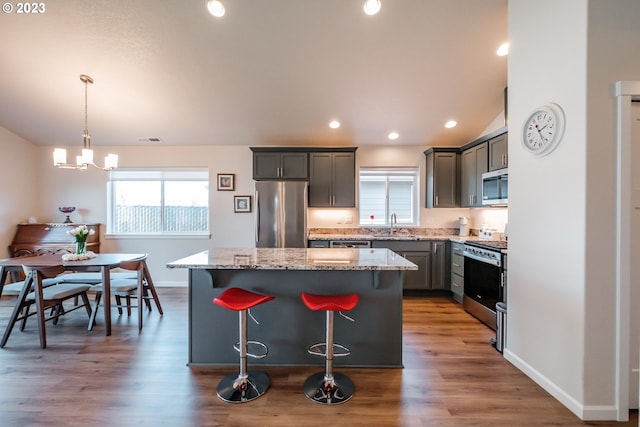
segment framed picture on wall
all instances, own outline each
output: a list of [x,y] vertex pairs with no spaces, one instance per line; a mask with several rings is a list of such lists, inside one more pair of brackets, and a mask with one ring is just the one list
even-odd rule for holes
[[233,191],[235,186],[235,174],[217,174],[217,191]]
[[239,213],[245,213],[251,212],[252,208],[251,203],[251,196],[247,195],[243,195],[239,196],[234,196],[234,212]]

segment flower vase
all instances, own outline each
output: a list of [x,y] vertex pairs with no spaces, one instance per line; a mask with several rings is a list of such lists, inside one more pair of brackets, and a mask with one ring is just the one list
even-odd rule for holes
[[81,255],[86,254],[87,250],[86,245],[86,241],[77,241],[76,244],[76,251],[74,252],[78,255]]

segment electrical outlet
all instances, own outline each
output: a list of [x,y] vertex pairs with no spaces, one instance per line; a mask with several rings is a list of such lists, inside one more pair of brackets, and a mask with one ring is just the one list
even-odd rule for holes
[[345,222],[347,224],[352,224],[353,222],[353,216],[351,215],[346,217]]

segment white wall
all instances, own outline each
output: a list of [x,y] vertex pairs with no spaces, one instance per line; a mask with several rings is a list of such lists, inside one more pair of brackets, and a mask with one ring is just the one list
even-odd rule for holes
[[0,169],[0,227],[0,258],[9,256],[8,247],[12,240],[16,230],[16,224],[26,222],[29,217],[38,215],[37,207],[39,203],[37,195],[41,192],[38,183],[38,150],[29,142],[1,127],[0,128],[0,150],[3,160]]
[[[509,4],[509,129],[510,186],[508,335],[505,356],[538,382],[579,416],[586,419],[615,419],[615,263],[613,257],[615,246],[615,102],[613,88],[614,81],[638,79],[640,71],[640,59],[637,54],[640,32],[635,21],[640,14],[640,3],[636,1],[566,0],[562,2],[540,0],[535,3],[511,0]],[[563,141],[554,152],[544,158],[534,158],[522,149],[519,136],[523,121],[532,109],[551,100],[564,108],[567,123]]]

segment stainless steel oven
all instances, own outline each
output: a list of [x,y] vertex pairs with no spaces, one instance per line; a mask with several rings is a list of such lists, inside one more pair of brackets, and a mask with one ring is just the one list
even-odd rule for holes
[[506,248],[506,242],[497,241],[477,242],[465,242],[464,251],[464,291],[463,308],[494,330],[496,330],[496,303],[504,301],[504,274],[501,249]]

